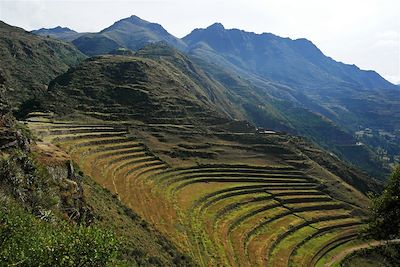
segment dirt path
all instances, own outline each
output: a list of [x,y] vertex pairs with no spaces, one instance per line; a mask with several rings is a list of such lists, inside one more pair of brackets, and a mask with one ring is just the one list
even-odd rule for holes
[[367,248],[375,247],[383,245],[388,242],[389,243],[400,243],[400,239],[395,239],[397,240],[383,241],[372,241],[365,243],[359,245],[354,247],[349,248],[337,254],[331,258],[331,260],[323,265],[325,267],[330,267],[334,264],[341,261],[342,260],[348,255],[358,250],[364,249]]

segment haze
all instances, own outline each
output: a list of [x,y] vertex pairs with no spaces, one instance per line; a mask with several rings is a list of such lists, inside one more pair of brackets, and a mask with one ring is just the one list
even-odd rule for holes
[[314,43],[327,55],[339,61],[351,64],[355,64],[361,68],[374,70],[393,83],[400,84],[400,18],[399,14],[400,4],[399,0],[357,0],[347,1],[343,0],[331,1],[309,0],[304,1],[288,0],[237,0],[233,1],[223,0],[218,1],[210,0],[194,1],[190,0],[102,1],[50,1],[40,0],[36,1],[0,0],[0,20],[13,25],[29,30],[54,27],[59,25],[68,27],[81,32],[99,31],[116,21],[131,15],[137,15],[143,19],[161,24],[171,33],[179,37],[183,37],[195,28],[201,28],[206,27],[215,22],[221,22],[227,28],[237,28],[258,33],[270,32],[283,37],[310,39]]

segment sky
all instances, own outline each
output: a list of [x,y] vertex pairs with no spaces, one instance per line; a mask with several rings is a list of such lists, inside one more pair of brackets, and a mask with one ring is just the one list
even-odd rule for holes
[[321,49],[324,54],[342,62],[359,66],[361,69],[374,70],[393,83],[400,84],[400,0],[196,0],[82,0],[0,0],[0,20],[13,25],[29,30],[59,26],[65,26],[80,32],[96,32],[123,18],[136,15],[143,19],[161,24],[167,31],[178,37],[182,37],[188,34],[195,28],[204,28],[216,22],[220,22],[227,28],[235,28],[258,33],[269,32],[284,37],[309,39]]

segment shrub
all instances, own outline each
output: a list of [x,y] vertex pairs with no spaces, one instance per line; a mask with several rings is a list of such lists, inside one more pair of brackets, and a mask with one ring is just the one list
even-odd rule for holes
[[40,220],[24,211],[20,208],[14,208],[7,209],[3,207],[0,212],[0,262],[6,265],[37,266],[104,266],[108,263],[113,261],[117,258],[119,244],[114,236],[109,232],[93,227],[89,227],[69,225],[65,222],[60,222],[54,224]]

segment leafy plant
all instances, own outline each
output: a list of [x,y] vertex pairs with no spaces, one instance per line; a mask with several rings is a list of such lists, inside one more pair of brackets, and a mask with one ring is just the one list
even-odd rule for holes
[[396,239],[400,238],[400,165],[393,170],[385,189],[381,195],[377,197],[372,199],[371,215],[367,230],[367,233],[372,237],[378,239]]
[[40,220],[18,207],[14,206],[8,209],[3,207],[0,211],[0,262],[6,265],[37,266],[104,266],[117,258],[119,244],[116,238],[110,232],[93,227],[75,226],[69,225],[65,222],[54,224]]

